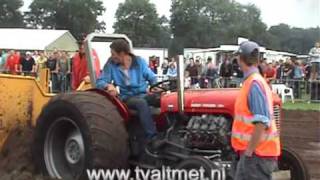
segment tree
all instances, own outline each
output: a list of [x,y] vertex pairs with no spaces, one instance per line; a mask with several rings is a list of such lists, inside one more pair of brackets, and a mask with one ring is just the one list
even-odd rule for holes
[[182,47],[192,47],[203,48],[214,47],[223,44],[234,44],[239,36],[246,37],[257,41],[262,42],[266,33],[267,26],[261,21],[260,15],[260,11],[255,5],[242,5],[234,1],[228,0],[173,0],[171,10],[172,13],[170,22],[173,34],[176,39],[174,42],[182,43]]
[[22,14],[19,10],[23,5],[23,1],[21,0],[0,0],[0,27],[3,28],[7,28],[12,27],[10,28],[19,27],[24,27],[23,18]]
[[165,24],[169,21],[165,17],[159,18],[154,4],[153,4],[148,0],[127,0],[123,3],[120,3],[119,7],[116,12],[116,18],[117,20],[114,25],[115,33],[122,33],[128,35],[132,39],[134,46],[145,47],[166,47],[170,37],[169,27]]
[[272,43],[267,46],[273,49],[284,51],[301,54],[307,54],[316,41],[320,40],[320,28],[311,28],[307,29],[297,28],[293,27],[293,28],[286,24],[278,24],[280,25],[273,26],[269,28],[268,32],[272,38]]
[[73,35],[78,39],[82,39],[84,35],[97,30],[105,30],[105,23],[97,20],[98,16],[102,15],[105,10],[104,6],[102,1],[98,0],[60,0],[56,1],[48,0],[34,0],[29,7],[30,11],[26,13],[26,20],[29,26],[33,28],[56,29],[65,29],[70,30]]
[[191,0],[172,0],[171,14],[172,13],[170,22],[173,34],[175,39],[174,42],[178,43],[182,43],[182,47],[205,47],[210,46],[212,41],[213,41],[213,37],[212,32],[214,28],[211,17],[212,17],[211,11],[210,0],[197,1]]
[[229,21],[224,24],[221,25],[227,27],[222,27],[222,29],[225,29],[227,33],[227,37],[229,37],[229,39],[227,39],[228,43],[235,43],[237,38],[240,37],[246,37],[257,42],[262,45],[266,44],[264,42],[267,31],[267,26],[262,22],[261,17],[261,13],[259,9],[254,5],[252,4],[246,5],[242,5],[237,3],[233,3],[233,8],[230,18],[229,16]]

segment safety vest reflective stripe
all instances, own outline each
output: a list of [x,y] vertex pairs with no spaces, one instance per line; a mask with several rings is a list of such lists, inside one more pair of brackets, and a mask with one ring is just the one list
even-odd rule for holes
[[238,115],[237,114],[234,118],[234,120],[238,120],[243,122],[247,124],[251,124],[252,122],[252,118],[242,116]]
[[245,123],[246,124],[252,124],[252,122],[253,118],[251,117],[247,117],[239,115],[236,115],[234,118],[234,120],[241,121]]
[[[232,133],[232,138],[236,138],[241,140],[244,141],[250,141],[252,136],[251,134],[233,133],[235,132]],[[265,141],[269,141],[273,140],[277,138],[279,138],[279,134],[276,132],[277,133],[267,134],[263,134],[262,139],[260,140]]]

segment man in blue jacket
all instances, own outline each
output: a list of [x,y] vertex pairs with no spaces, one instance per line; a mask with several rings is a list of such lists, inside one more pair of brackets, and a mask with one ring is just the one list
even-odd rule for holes
[[133,55],[130,50],[129,44],[124,40],[114,40],[110,46],[112,55],[104,67],[103,72],[97,80],[97,88],[105,90],[113,96],[117,96],[118,94],[115,86],[118,86],[120,88],[120,92],[119,96],[122,101],[127,104],[128,107],[137,111],[138,112],[138,116],[143,127],[147,140],[151,140],[155,138],[157,134],[157,130],[153,121],[150,108],[147,102],[146,98],[148,98],[147,91],[148,85],[152,85],[157,82],[157,78],[153,72],[150,69],[143,58]]

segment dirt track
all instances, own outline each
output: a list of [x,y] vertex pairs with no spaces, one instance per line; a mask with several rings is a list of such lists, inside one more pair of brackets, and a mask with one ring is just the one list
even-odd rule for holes
[[34,166],[32,162],[31,148],[32,136],[32,128],[16,128],[10,135],[7,140],[0,154],[0,180],[46,180],[49,178],[45,178],[39,175],[36,175]]
[[283,111],[283,120],[281,126],[282,130],[281,131],[281,138],[283,145],[288,146],[297,151],[302,158],[306,164],[310,174],[312,180],[320,180],[320,119],[320,112],[312,111]]
[[[284,111],[282,124],[281,135],[282,142],[283,144],[292,148],[298,152],[306,163],[312,178],[312,180],[320,180],[320,113],[313,111]],[[10,136],[5,144],[3,149],[0,154],[0,180],[44,180],[48,179],[36,174],[34,166],[32,162],[31,148],[32,136],[32,129],[28,128],[17,128]]]

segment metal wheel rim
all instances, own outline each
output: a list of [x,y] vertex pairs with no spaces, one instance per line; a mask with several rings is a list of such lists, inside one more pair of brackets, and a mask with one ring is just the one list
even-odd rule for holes
[[53,178],[64,179],[75,179],[81,173],[84,168],[85,156],[85,149],[82,135],[79,126],[73,121],[69,118],[65,117],[61,117],[54,122],[49,129],[45,139],[44,148],[44,159],[45,163],[49,176]]

